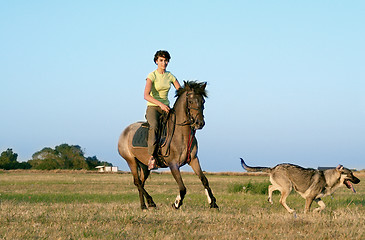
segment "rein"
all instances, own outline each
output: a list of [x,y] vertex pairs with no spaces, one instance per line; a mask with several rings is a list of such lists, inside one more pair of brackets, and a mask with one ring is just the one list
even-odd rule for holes
[[[187,105],[186,112],[188,119],[181,123],[176,123],[176,112],[174,108],[171,109],[169,114],[170,116],[171,117],[167,117],[167,134],[166,132],[167,138],[165,142],[165,143],[160,146],[163,147],[167,146],[165,154],[161,155],[164,157],[168,157],[170,153],[170,149],[171,143],[175,130],[175,126],[182,126],[191,125],[193,124],[195,119],[191,116],[190,109],[196,110],[200,110],[197,108],[193,108],[189,106],[188,101],[188,95],[189,93],[186,94],[186,99]],[[192,128],[190,128],[187,146],[187,163],[189,164],[191,160],[191,149],[194,137],[195,137],[196,130]],[[168,126],[172,125],[172,127]]]
[[[195,129],[191,129],[191,131],[189,131],[189,138],[187,148],[187,163],[190,164],[191,158],[191,149],[193,140],[195,136],[196,131]],[[191,134],[191,138],[190,136]]]

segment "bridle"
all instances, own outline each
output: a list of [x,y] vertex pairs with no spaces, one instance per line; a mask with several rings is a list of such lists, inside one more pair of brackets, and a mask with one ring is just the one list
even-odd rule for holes
[[189,100],[189,95],[193,94],[193,92],[187,92],[186,95],[186,102],[187,106],[186,108],[187,120],[181,123],[176,123],[176,122],[173,124],[180,126],[190,125],[192,127],[193,124],[196,123],[197,117],[198,119],[198,115],[197,113],[194,117],[191,113],[191,110],[198,110],[196,111],[204,110],[204,104],[201,105],[200,108],[194,107],[190,105]]
[[176,123],[176,113],[174,108],[171,109],[169,113],[171,119],[172,127],[169,128],[169,123],[167,123],[167,138],[165,142],[161,147],[167,146],[166,153],[162,156],[166,157],[169,155],[171,142],[175,131],[175,126],[185,126],[190,125],[190,129],[189,134],[187,146],[187,161],[189,164],[191,160],[190,156],[193,139],[194,139],[196,130],[193,126],[193,125],[196,121],[199,113],[194,116],[191,114],[191,110],[195,110],[199,111],[204,109],[204,104],[201,105],[200,108],[194,107],[189,104],[189,95],[194,93],[192,92],[187,92],[186,95],[186,110],[187,120],[181,123]]

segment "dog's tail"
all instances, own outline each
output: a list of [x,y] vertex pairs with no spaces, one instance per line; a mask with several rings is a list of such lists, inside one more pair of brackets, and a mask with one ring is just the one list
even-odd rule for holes
[[270,172],[271,170],[271,168],[267,167],[253,167],[246,165],[246,164],[242,158],[240,158],[241,160],[241,164],[244,169],[249,172]]

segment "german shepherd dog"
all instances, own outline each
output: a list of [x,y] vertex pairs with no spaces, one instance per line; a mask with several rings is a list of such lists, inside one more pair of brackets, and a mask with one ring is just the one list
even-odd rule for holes
[[308,212],[313,201],[317,202],[319,206],[318,208],[314,209],[314,212],[322,211],[325,207],[325,205],[321,198],[331,194],[340,186],[344,185],[355,192],[352,183],[357,184],[361,181],[353,175],[352,171],[340,165],[333,169],[323,170],[325,171],[305,168],[292,164],[280,164],[272,168],[266,167],[253,167],[247,166],[243,159],[241,157],[241,164],[243,168],[249,172],[269,172],[271,185],[268,188],[268,201],[273,205],[272,196],[273,191],[278,190],[281,192],[281,197],[279,201],[286,210],[290,213],[295,213],[295,211],[286,204],[286,199],[292,190],[293,187],[306,201],[304,212]]

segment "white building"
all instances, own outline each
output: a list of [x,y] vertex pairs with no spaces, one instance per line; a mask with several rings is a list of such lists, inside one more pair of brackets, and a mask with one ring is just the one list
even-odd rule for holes
[[118,172],[118,167],[116,166],[99,166],[95,167],[98,169],[98,172]]

